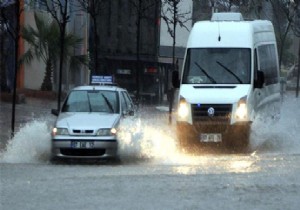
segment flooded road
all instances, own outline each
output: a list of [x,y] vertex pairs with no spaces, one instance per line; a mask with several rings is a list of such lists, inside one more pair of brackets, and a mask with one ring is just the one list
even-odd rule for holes
[[281,119],[276,123],[271,123],[260,121],[254,123],[251,138],[251,144],[248,152],[236,154],[228,153],[213,149],[194,155],[183,154],[177,149],[173,126],[168,126],[166,114],[144,109],[135,119],[125,120],[123,124],[123,133],[121,133],[120,152],[122,162],[117,164],[106,162],[89,163],[76,162],[57,164],[49,163],[50,147],[50,130],[53,118],[46,112],[25,123],[16,135],[0,153],[0,210],[61,209],[200,209],[299,209],[300,203],[300,108],[300,100],[291,95],[285,95]]

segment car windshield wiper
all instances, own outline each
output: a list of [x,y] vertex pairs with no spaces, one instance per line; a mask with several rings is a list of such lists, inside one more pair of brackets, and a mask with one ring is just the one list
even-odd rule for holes
[[89,108],[89,112],[92,112],[92,109],[90,99],[89,93],[87,93],[88,102]]
[[101,94],[109,108],[112,113],[114,113],[114,110],[112,105],[105,95],[102,93]]
[[229,73],[237,79],[240,84],[242,84],[243,83],[241,79],[227,67],[220,62],[218,61],[215,62],[220,65],[222,67]]
[[208,75],[208,73],[196,62],[194,62],[196,65],[205,75],[213,84],[214,84],[218,83],[216,82],[215,79]]

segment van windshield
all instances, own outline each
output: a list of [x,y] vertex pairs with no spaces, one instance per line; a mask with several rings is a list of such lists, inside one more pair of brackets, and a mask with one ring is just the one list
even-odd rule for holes
[[190,48],[187,52],[182,83],[185,84],[250,84],[251,70],[251,50],[248,48]]

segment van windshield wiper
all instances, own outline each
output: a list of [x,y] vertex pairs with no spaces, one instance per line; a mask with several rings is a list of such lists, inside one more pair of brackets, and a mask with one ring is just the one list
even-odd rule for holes
[[213,84],[214,84],[218,83],[215,81],[215,79],[208,75],[208,73],[204,70],[206,69],[204,69],[196,62],[194,62],[196,65],[205,75]]
[[109,108],[112,113],[114,113],[114,110],[112,105],[105,95],[102,93],[101,94]]
[[220,62],[218,61],[215,62],[220,65],[222,67],[229,73],[237,79],[240,84],[242,84],[243,83],[241,79],[227,67]]

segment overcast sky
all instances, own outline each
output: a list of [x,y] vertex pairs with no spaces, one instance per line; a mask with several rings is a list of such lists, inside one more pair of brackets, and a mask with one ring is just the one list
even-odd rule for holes
[[[173,40],[172,38],[168,32],[168,30],[166,22],[162,19],[161,20],[160,42],[160,45],[163,46],[172,46],[173,42]],[[176,46],[183,47],[187,46],[186,45],[189,33],[185,28],[181,28],[178,24],[177,26],[176,31]],[[189,16],[190,20],[185,24],[188,29],[190,30],[192,26],[192,19],[191,21],[192,13],[192,4],[193,6],[192,0],[183,0],[179,5],[179,13],[183,13],[190,12]],[[167,8],[164,8],[164,12],[166,9]]]

